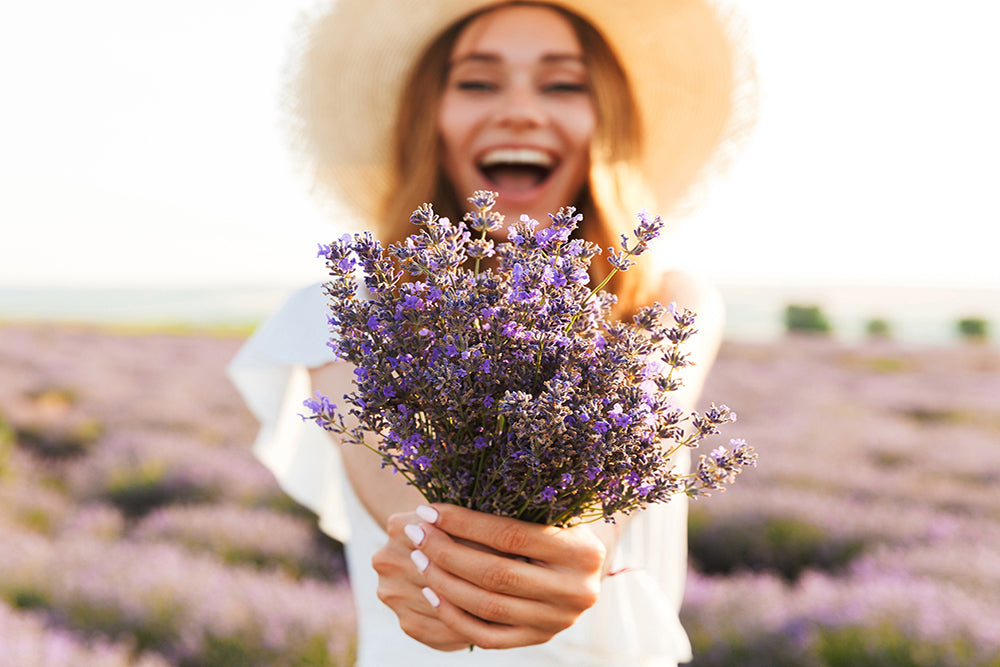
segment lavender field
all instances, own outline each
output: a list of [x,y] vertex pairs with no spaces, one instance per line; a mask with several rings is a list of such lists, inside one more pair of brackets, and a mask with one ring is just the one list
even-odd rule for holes
[[[0,325],[0,665],[351,665],[354,619],[339,546],[316,531],[314,518],[287,499],[248,452],[257,427],[222,372],[242,341],[240,335],[119,332],[66,325]],[[705,394],[734,408],[741,418],[726,434],[746,438],[759,449],[761,463],[729,492],[692,505],[690,577],[683,616],[700,666],[1000,666],[1000,349],[984,344],[916,348],[885,341],[845,344],[823,338],[791,338],[776,344],[727,343]]]

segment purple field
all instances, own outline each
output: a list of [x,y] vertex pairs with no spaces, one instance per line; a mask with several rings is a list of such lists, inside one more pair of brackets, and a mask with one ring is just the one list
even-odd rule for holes
[[[0,665],[351,665],[354,619],[339,546],[316,531],[314,518],[288,500],[249,452],[257,427],[222,371],[242,342],[241,336],[123,332],[58,325],[0,325]],[[726,344],[704,394],[740,414],[725,436],[744,437],[759,450],[760,464],[726,493],[691,505],[691,568],[683,616],[700,666],[981,666],[1000,667],[1000,350],[985,343],[923,348],[878,341],[847,345],[831,339],[795,337],[776,344]]]

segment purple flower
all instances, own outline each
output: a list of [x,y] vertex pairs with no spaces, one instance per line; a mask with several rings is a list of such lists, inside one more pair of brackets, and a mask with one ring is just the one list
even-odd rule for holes
[[[510,226],[507,243],[496,243],[485,234],[502,226],[492,193],[478,191],[469,200],[474,208],[455,223],[436,215],[429,204],[416,209],[410,219],[421,228],[406,240],[385,249],[367,232],[322,246],[331,277],[327,286],[337,355],[356,366],[354,391],[345,396],[351,427],[332,403],[311,398],[316,422],[349,442],[363,443],[365,433],[374,433],[385,464],[400,472],[431,501],[455,502],[474,509],[546,524],[567,525],[579,517],[630,511],[682,492],[696,497],[729,482],[742,466],[756,460],[752,448],[734,445],[728,455],[709,455],[693,475],[677,473],[656,443],[665,439],[664,450],[695,445],[732,418],[725,405],[688,417],[671,407],[665,395],[680,386],[679,369],[687,365],[681,345],[693,332],[693,313],[671,311],[673,325],[660,322],[667,310],[657,305],[642,310],[631,323],[609,320],[615,297],[587,285],[591,259],[601,251],[596,244],[571,237],[582,217],[572,208],[561,209],[544,229],[526,215]],[[623,237],[621,250],[610,249],[613,271],[626,270],[659,232],[662,222],[642,211],[633,238]],[[359,266],[368,295],[359,299],[353,271]],[[492,255],[496,260],[487,268],[478,261]],[[566,490],[566,500],[557,505],[558,489]],[[401,271],[413,280],[400,280]]]
[[508,241],[513,244],[517,244],[518,245],[524,242],[524,237],[519,230],[515,227],[511,227],[508,231]]
[[622,251],[617,251],[612,247],[608,248],[609,253],[607,260],[616,270],[627,271],[634,263],[629,258],[629,253]]
[[497,196],[496,192],[484,190],[476,190],[468,200],[475,207],[478,209],[485,210],[491,209],[495,204]]
[[325,396],[317,391],[312,399],[307,399],[303,401],[303,405],[317,415],[333,415],[336,411],[336,405]]
[[542,279],[545,284],[556,287],[562,287],[567,284],[567,280],[565,274],[547,266],[543,272]]

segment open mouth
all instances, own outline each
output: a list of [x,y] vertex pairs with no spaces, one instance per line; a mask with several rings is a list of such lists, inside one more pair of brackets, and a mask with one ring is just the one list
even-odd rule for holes
[[511,192],[525,191],[537,187],[549,177],[557,165],[555,160],[550,154],[540,150],[527,148],[503,148],[489,151],[480,158],[477,165],[484,178],[493,186],[500,190]]

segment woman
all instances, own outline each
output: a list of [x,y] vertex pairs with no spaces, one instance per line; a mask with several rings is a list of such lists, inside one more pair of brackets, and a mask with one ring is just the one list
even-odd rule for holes
[[[575,204],[585,215],[580,235],[608,247],[641,207],[673,208],[737,132],[736,57],[724,23],[712,7],[695,0],[615,2],[588,0],[542,3],[453,0],[392,1],[344,0],[313,22],[294,85],[300,145],[311,158],[318,181],[363,219],[375,221],[383,241],[394,242],[413,232],[405,222],[410,211],[425,200],[452,217],[462,214],[461,200],[477,188],[499,191],[498,209],[512,220],[524,213],[543,222],[562,205]],[[380,466],[380,459],[361,447],[336,448],[318,427],[289,420],[314,387],[335,398],[351,390],[351,367],[328,360],[323,295],[314,289],[298,294],[246,344],[230,371],[263,425],[255,450],[293,497],[316,510],[327,533],[347,541],[348,563],[359,615],[359,664],[471,664],[672,665],[690,658],[690,648],[677,616],[684,576],[686,505],[680,500],[607,524],[555,530],[444,505],[422,506],[419,494]],[[717,294],[694,278],[641,263],[612,284],[622,316],[653,300],[678,302],[698,312],[701,332],[688,347],[698,365],[685,376],[684,402],[692,403],[714,358],[723,320]],[[472,645],[483,647],[472,653],[443,654]]]

